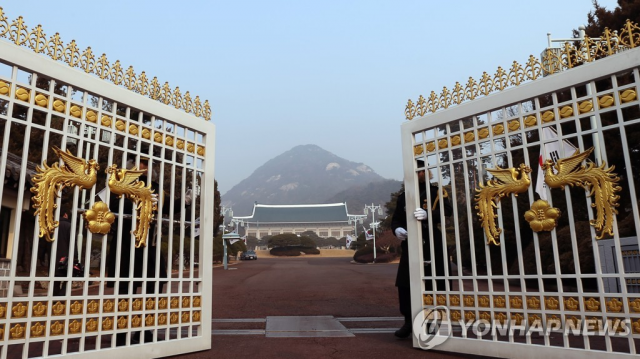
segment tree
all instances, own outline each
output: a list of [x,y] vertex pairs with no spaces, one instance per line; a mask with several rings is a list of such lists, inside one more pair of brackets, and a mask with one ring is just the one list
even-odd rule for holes
[[246,239],[246,246],[250,248],[254,248],[260,245],[259,243],[259,239],[253,236],[247,236]]
[[[586,35],[593,38],[602,36],[606,27],[607,28],[612,31],[623,29],[627,19],[628,19],[637,24],[640,23],[640,0],[618,0],[618,6],[612,11],[600,6],[597,0],[593,0],[594,10],[588,13],[587,18],[587,23],[585,31]],[[574,37],[578,36],[578,30],[573,30]]]
[[218,189],[218,185],[217,180],[214,179],[214,237],[218,235],[219,226],[224,223],[224,217],[221,213],[221,197]]
[[397,199],[399,195],[404,193],[404,184],[402,184],[400,189],[396,192],[390,194],[390,200],[385,203],[385,207],[387,216],[381,223],[380,227],[382,230],[387,229],[391,229],[391,223],[394,212],[395,214]]
[[247,251],[247,247],[244,242],[245,241],[240,240],[230,245],[228,245],[227,248],[228,255],[235,256],[240,252],[245,252]]
[[390,253],[392,248],[394,253],[398,253],[398,248],[401,244],[401,240],[400,240],[393,234],[391,230],[384,230],[380,235],[376,237],[376,248],[385,253]]
[[294,246],[300,246],[300,238],[296,234],[290,233],[285,233],[271,237],[268,241],[268,247],[271,248],[277,247]]

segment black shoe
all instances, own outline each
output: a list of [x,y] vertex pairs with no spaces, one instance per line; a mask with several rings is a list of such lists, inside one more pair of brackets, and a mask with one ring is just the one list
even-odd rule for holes
[[399,330],[395,331],[394,335],[399,338],[408,338],[412,333],[412,327],[410,324],[406,324],[406,322]]

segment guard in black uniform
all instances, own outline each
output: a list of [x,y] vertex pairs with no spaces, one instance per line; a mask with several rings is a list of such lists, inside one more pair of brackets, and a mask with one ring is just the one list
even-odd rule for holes
[[[421,207],[416,209],[413,214],[417,220],[421,221],[422,227],[422,237],[423,255],[425,263],[424,270],[426,278],[431,277],[431,264],[425,261],[435,260],[436,276],[445,276],[446,251],[443,247],[441,233],[437,226],[442,222],[440,210],[440,205],[444,205],[444,214],[449,217],[452,213],[452,208],[445,190],[442,198],[440,198],[438,185],[432,184],[428,186],[432,203],[428,204],[425,182],[425,171],[421,170],[418,174]],[[395,211],[392,218],[392,229],[397,238],[402,240],[402,251],[396,279],[396,286],[398,287],[399,307],[401,313],[405,319],[405,324],[394,334],[400,338],[407,338],[412,332],[412,321],[410,289],[409,261],[407,240],[407,222],[406,211],[412,207],[406,208],[405,192],[401,192],[397,199]],[[428,215],[432,215],[432,231],[435,239],[434,244],[435,256],[430,255],[430,241],[428,223]],[[436,284],[438,290],[446,290],[445,280],[438,280]],[[432,280],[425,280],[425,287],[426,291],[433,290]],[[417,160],[418,167],[424,167],[423,161]],[[428,176],[431,178],[431,171]]]

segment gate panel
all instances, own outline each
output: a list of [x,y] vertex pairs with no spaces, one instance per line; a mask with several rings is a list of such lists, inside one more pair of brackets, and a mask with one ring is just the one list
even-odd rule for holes
[[[527,65],[528,71],[540,71],[538,79],[492,95],[481,87],[489,82],[485,79],[478,84],[471,80],[464,90],[461,105],[435,112],[452,105],[455,95],[444,90],[440,97],[432,93],[428,102],[421,98],[416,107],[410,102],[406,112],[409,120],[401,126],[407,202],[408,219],[419,204],[420,185],[417,173],[425,169],[432,174],[431,184],[440,184],[439,198],[447,197],[453,206],[453,214],[440,225],[443,234],[437,236],[431,226],[421,227],[415,219],[408,222],[413,312],[417,314],[437,306],[446,307],[452,336],[436,349],[504,357],[629,357],[637,354],[640,346],[640,308],[638,258],[640,212],[638,207],[640,122],[640,110],[638,98],[640,49],[628,49],[617,54],[542,78],[544,67]],[[441,241],[448,251],[423,261],[420,240],[422,228],[430,232],[432,254],[434,241]],[[429,265],[433,274],[438,262],[445,263],[445,276],[424,277],[425,269]],[[536,189],[537,183],[545,178],[549,184],[561,177],[565,182],[555,188]],[[425,291],[425,282],[429,281],[435,289],[439,278],[447,290]],[[508,75],[500,70],[491,80],[494,87]],[[584,153],[569,169],[569,157]],[[556,166],[552,161],[546,171],[541,167],[545,160],[558,160]],[[425,343],[415,336],[414,347],[424,347]],[[526,70],[514,62],[515,75]],[[435,202],[427,189],[428,203]],[[424,160],[424,168],[415,160]]]
[[[72,48],[65,65],[5,41],[0,42],[0,174],[4,182],[0,189],[0,358],[22,358],[55,356],[149,358],[210,349],[212,216],[214,191],[214,125],[186,112],[207,116],[197,98],[198,111],[187,92],[183,98],[178,91],[169,91],[166,96],[146,98],[144,71],[139,76],[129,69],[136,83],[130,87],[112,66],[113,84],[74,68]],[[6,19],[0,10],[0,37],[19,38],[24,25],[14,20],[10,37],[3,24]]]

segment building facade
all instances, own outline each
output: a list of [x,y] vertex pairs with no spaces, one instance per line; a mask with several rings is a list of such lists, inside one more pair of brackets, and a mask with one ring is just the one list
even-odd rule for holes
[[330,237],[341,238],[353,232],[353,227],[349,222],[350,216],[347,211],[346,203],[328,204],[288,205],[274,205],[254,204],[252,215],[245,217],[234,217],[234,219],[244,224],[245,234],[258,238],[286,233],[302,234],[307,231],[313,231],[320,237],[326,238]]

